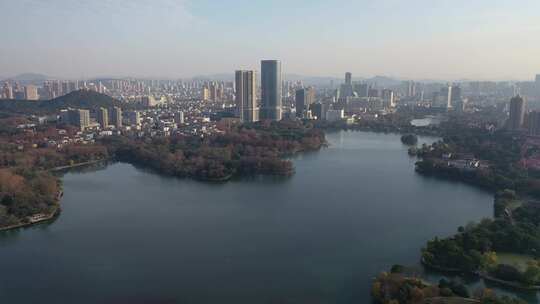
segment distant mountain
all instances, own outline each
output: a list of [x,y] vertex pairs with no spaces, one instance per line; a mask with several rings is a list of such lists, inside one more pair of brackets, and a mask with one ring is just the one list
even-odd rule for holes
[[52,79],[51,77],[41,74],[33,73],[26,73],[22,74],[7,78],[3,80],[6,80],[15,81],[20,83],[24,85],[29,84],[42,84],[43,82],[47,80]]
[[284,80],[294,82],[301,81],[306,85],[328,85],[332,82],[334,82],[334,84],[339,84],[339,83],[344,81],[344,79],[335,77],[317,76],[307,76],[296,74],[285,74],[284,76]]
[[101,107],[110,108],[116,106],[122,106],[121,102],[109,96],[92,91],[86,90],[79,90],[52,100],[43,101],[11,100],[0,100],[0,112],[15,114],[50,114],[57,113],[59,110],[71,107],[72,108],[78,108],[95,110]]
[[371,83],[373,84],[377,84],[378,87],[393,87],[401,85],[402,81],[397,79],[385,76],[376,76],[365,80],[365,82]]
[[208,75],[202,75],[196,76],[191,79],[195,80],[201,80],[224,81],[233,81],[234,79],[234,72],[230,73],[224,73]]
[[[293,81],[291,82],[301,81],[307,85],[329,85],[332,81],[336,86],[344,82],[344,77],[311,76],[307,76],[298,74],[284,74],[282,78],[286,81]],[[380,87],[390,87],[397,86],[401,84],[401,80],[395,78],[384,76],[376,76],[371,78],[354,77],[352,81],[359,82],[361,81],[373,84],[377,83],[376,84]],[[234,81],[234,73],[226,74],[225,72],[220,74],[215,74],[211,75],[199,76],[192,78],[195,80],[203,80],[226,81]]]
[[70,107],[74,108],[93,109],[98,109],[102,107],[108,108],[116,106],[122,106],[121,102],[107,95],[101,94],[97,92],[88,90],[79,90],[57,98],[49,101],[44,101],[42,102],[45,107],[49,106],[50,108],[51,105],[58,109]]

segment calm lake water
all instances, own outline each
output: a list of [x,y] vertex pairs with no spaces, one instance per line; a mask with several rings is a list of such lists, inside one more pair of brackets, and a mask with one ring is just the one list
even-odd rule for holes
[[[127,164],[115,164],[94,172],[66,174],[63,179],[65,195],[62,201],[63,214],[53,223],[7,233],[0,234],[0,303],[205,303],[369,303],[370,282],[373,276],[394,264],[417,265],[424,242],[436,236],[447,236],[455,232],[458,226],[492,215],[492,195],[466,185],[422,177],[414,173],[414,162],[397,136],[357,132],[340,132],[327,135],[331,146],[319,152],[304,154],[294,159],[297,173],[291,178],[261,177],[234,181],[224,184],[211,184],[165,177],[141,170]],[[420,143],[433,140],[420,137]]]

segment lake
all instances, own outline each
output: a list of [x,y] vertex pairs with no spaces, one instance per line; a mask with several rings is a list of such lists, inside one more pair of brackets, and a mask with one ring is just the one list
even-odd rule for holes
[[[432,237],[453,235],[458,226],[492,215],[492,195],[464,184],[423,177],[414,172],[415,159],[409,157],[398,136],[359,132],[336,132],[327,135],[330,146],[318,152],[303,154],[293,158],[297,173],[291,178],[261,177],[241,179],[222,184],[215,184],[165,177],[120,162],[99,170],[82,173],[70,172],[63,177],[65,195],[62,201],[63,214],[53,223],[0,234],[0,301],[4,303],[204,303],[369,303],[371,278],[393,264],[418,265],[421,247]],[[434,139],[420,137],[420,144]]]

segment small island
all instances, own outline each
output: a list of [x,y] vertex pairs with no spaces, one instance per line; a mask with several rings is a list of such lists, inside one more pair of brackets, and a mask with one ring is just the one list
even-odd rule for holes
[[416,135],[412,134],[406,134],[401,137],[401,142],[407,145],[411,146],[415,146],[418,142],[418,138]]

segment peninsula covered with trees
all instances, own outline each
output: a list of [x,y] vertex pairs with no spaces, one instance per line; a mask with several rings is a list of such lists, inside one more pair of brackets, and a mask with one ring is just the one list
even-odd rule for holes
[[104,139],[102,143],[107,146],[109,152],[115,159],[152,169],[159,173],[173,176],[194,178],[199,180],[218,181],[224,181],[234,177],[261,174],[279,175],[286,176],[293,174],[294,170],[292,162],[284,158],[303,151],[311,151],[320,149],[325,143],[325,137],[323,132],[298,122],[263,122],[239,126],[227,132],[204,138],[180,135],[176,136],[147,139],[133,139],[122,137],[112,137]]
[[451,304],[524,304],[523,301],[505,296],[501,297],[497,295],[491,289],[479,289],[471,293],[465,285],[457,281],[449,281],[445,279],[441,279],[437,284],[432,284],[424,281],[413,274],[409,274],[404,266],[395,265],[390,272],[382,272],[374,281],[371,292],[375,303],[382,304],[426,304],[430,303]]
[[59,212],[59,198],[61,194],[61,183],[59,177],[53,174],[59,169],[109,160],[124,162],[151,169],[160,174],[209,181],[226,181],[232,178],[262,174],[289,176],[294,173],[293,163],[288,157],[300,152],[318,150],[326,144],[324,132],[306,123],[292,121],[274,122],[263,122],[233,126],[226,130],[205,137],[190,135],[157,136],[153,137],[121,136],[109,136],[90,141],[78,137],[76,129],[66,126],[60,132],[56,127],[47,125],[37,126],[30,131],[15,126],[27,123],[24,119],[9,117],[0,120],[4,128],[0,129],[0,228],[15,227],[51,218]]

